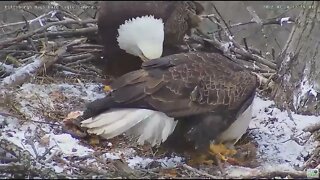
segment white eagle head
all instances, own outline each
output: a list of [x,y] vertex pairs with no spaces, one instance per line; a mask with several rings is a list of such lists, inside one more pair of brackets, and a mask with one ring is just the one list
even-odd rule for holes
[[157,19],[153,16],[143,16],[127,20],[126,20],[124,24],[120,25],[118,31],[118,35],[117,39],[119,47],[124,50],[128,53],[140,57],[144,61],[161,57],[163,51],[164,31],[164,25],[162,19]]

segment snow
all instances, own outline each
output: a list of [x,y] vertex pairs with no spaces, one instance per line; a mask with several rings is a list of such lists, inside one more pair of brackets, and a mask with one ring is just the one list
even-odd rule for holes
[[[92,155],[95,151],[92,146],[85,145],[78,139],[73,138],[71,135],[57,131],[51,124],[37,123],[33,121],[45,122],[45,119],[38,110],[42,106],[54,109],[58,106],[61,108],[70,108],[70,111],[80,110],[79,108],[75,109],[71,107],[70,100],[78,102],[82,98],[81,104],[92,101],[105,95],[101,90],[101,86],[89,83],[67,84],[60,84],[40,85],[27,83],[20,87],[16,93],[15,99],[20,106],[21,112],[27,114],[29,118],[33,120],[24,122],[14,117],[0,115],[0,125],[6,120],[7,124],[0,131],[2,135],[0,139],[6,139],[12,142],[18,146],[30,152],[33,156],[42,155],[48,148],[53,147],[52,151],[62,154],[61,158],[74,157],[83,157]],[[286,111],[281,111],[274,106],[274,102],[269,100],[265,100],[258,96],[256,96],[253,103],[253,116],[249,128],[250,135],[258,145],[258,160],[261,164],[256,168],[248,168],[228,165],[227,170],[228,174],[235,177],[256,173],[260,170],[272,170],[280,169],[289,171],[302,166],[307,155],[311,153],[318,144],[311,135],[310,133],[302,131],[304,128],[320,121],[320,117],[299,115],[292,113],[292,120]],[[124,159],[130,168],[148,168],[149,163],[156,162],[160,163],[163,168],[170,168],[175,167],[185,162],[183,157],[175,156],[162,158],[152,157],[143,157],[138,155],[136,151],[132,148],[113,149],[115,145],[110,142],[105,147],[111,150],[101,155],[105,160]],[[57,163],[48,162],[48,166],[53,168],[58,173],[67,171],[65,165]],[[34,142],[36,153],[33,149],[31,145],[27,143],[28,137],[40,137],[42,143],[36,141]],[[59,92],[69,100],[57,101],[52,94],[54,92]],[[90,164],[95,162],[94,159],[87,158],[85,163]],[[54,155],[46,154],[47,158]],[[72,170],[67,172],[72,173]]]
[[303,101],[305,101],[305,97],[309,97],[311,95],[315,97],[317,100],[317,95],[318,93],[316,89],[317,89],[316,85],[317,86],[315,81],[310,82],[309,78],[308,78],[310,75],[311,63],[308,63],[305,68],[303,74],[304,75],[302,80],[300,84],[300,88],[295,92],[293,96],[294,103],[294,107],[297,111],[300,108],[302,100]]
[[231,46],[232,47],[233,46],[233,42],[225,42],[227,43],[222,43],[222,47],[221,47],[224,52],[228,52]]
[[93,150],[79,145],[79,140],[76,139],[70,136],[72,135],[68,134],[63,134],[57,135],[51,134],[50,137],[50,142],[51,146],[57,145],[63,154],[69,156],[84,156],[90,154],[90,152],[93,152]]
[[6,73],[12,73],[14,71],[14,67],[11,65],[4,64],[3,62],[0,62],[0,68],[3,68]]
[[285,17],[280,19],[280,23],[281,27],[284,23],[289,23],[287,24],[292,23],[294,22],[290,21],[290,17]]
[[319,121],[320,117],[298,115],[293,113],[292,116],[293,119],[290,119],[287,112],[283,111],[283,112],[278,109],[274,107],[270,107],[274,103],[271,101],[265,101],[260,98],[255,98],[254,104],[253,117],[254,117],[249,127],[250,128],[259,128],[253,130],[252,133],[254,137],[257,141],[259,145],[259,152],[263,161],[265,165],[272,164],[273,166],[280,165],[285,165],[288,167],[292,167],[297,166],[301,167],[303,164],[303,158],[315,148],[317,143],[311,138],[310,139],[311,134],[303,131],[304,128]]

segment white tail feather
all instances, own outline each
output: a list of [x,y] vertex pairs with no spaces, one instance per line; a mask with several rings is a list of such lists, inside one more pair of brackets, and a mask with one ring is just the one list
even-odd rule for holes
[[[98,116],[94,118],[90,118],[86,120],[82,121],[82,124],[86,124],[86,127],[89,128],[96,128],[107,125],[111,124],[115,122],[119,119],[122,119],[126,114],[116,109],[112,110],[114,111],[110,111],[106,114],[101,114],[101,116]],[[117,118],[114,118],[115,117]]]
[[136,137],[139,144],[144,144],[146,140],[153,146],[162,142],[164,142],[173,131],[177,123],[174,119],[167,116],[161,112],[144,109],[133,109],[113,109],[97,116],[93,118],[90,118],[81,122],[83,124],[80,126],[88,128],[88,132],[94,134],[100,135],[105,138],[109,139],[124,133],[129,136],[133,136]]
[[149,16],[145,16],[133,18],[129,20],[126,20],[124,24],[120,25],[118,31],[118,35],[117,39],[119,47],[124,50],[128,53],[137,56],[141,56],[142,54],[149,59],[153,59],[161,57],[163,49],[164,33],[164,24],[162,19],[158,19],[151,15]]

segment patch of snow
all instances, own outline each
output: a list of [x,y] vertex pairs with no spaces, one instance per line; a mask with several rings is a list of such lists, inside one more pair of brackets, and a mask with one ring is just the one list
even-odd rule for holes
[[162,159],[159,159],[156,161],[161,162],[162,167],[170,168],[175,167],[183,162],[184,158],[177,156],[175,156],[170,158],[166,157]]
[[281,111],[275,107],[269,107],[275,103],[268,100],[266,101],[258,97],[254,98],[253,115],[253,119],[248,128],[257,128],[252,130],[252,135],[257,142],[259,151],[258,155],[261,159],[263,165],[271,165],[274,167],[279,166],[291,168],[295,166],[302,166],[304,162],[304,157],[311,153],[317,144],[312,137],[310,138],[311,134],[303,131],[304,128],[319,121],[320,117],[299,115],[292,113],[293,119],[290,119],[286,111]]
[[228,52],[231,46],[232,48],[233,44],[232,42],[225,42],[227,43],[222,43],[222,47],[221,47],[224,52]]
[[135,168],[137,167],[142,168],[146,168],[146,166],[150,164],[150,163],[154,161],[153,159],[149,158],[143,158],[139,156],[134,156],[136,157],[129,158],[127,161],[129,167],[134,169]]
[[225,169],[228,175],[228,176],[235,177],[248,176],[253,174],[259,171],[256,167],[256,169],[249,168],[247,167],[233,166],[232,165],[230,166]]
[[72,135],[68,134],[61,134],[57,135],[51,134],[50,137],[50,147],[57,145],[58,147],[64,155],[69,156],[84,156],[90,154],[90,152],[93,152],[93,150],[88,148],[81,145],[79,145],[79,140],[76,139],[70,136]]
[[281,18],[280,23],[281,26],[286,23],[289,23],[287,24],[292,23],[293,23],[290,19],[290,17],[283,17],[285,18]]
[[184,159],[183,158],[178,156],[172,157],[170,158],[166,157],[159,159],[144,158],[139,156],[137,156],[127,159],[128,165],[131,168],[138,168],[136,167],[142,168],[146,168],[150,163],[155,162],[159,162],[163,168],[172,168],[176,167],[183,162]]
[[54,169],[56,173],[62,173],[64,170],[64,168],[57,166],[53,166]]
[[11,65],[4,64],[3,62],[0,62],[0,67],[4,69],[6,73],[12,73],[14,71],[14,67]]
[[308,97],[309,95],[313,95],[316,99],[318,94],[315,88],[314,87],[314,82],[310,82],[310,80],[308,79],[310,72],[311,65],[312,64],[308,63],[305,68],[303,74],[304,76],[300,84],[300,88],[293,94],[293,100],[294,100],[293,104],[295,109],[298,110],[301,104],[301,101],[304,101],[306,97]]
[[118,159],[122,159],[119,157],[124,157],[130,168],[146,168],[150,163],[154,162],[158,162],[160,163],[162,167],[168,168],[172,168],[177,166],[177,165],[182,163],[183,159],[182,157],[176,156],[170,158],[166,157],[158,159],[153,159],[145,157],[141,157],[137,155],[135,150],[131,148],[127,148],[129,149],[123,149],[110,153],[106,153],[102,156],[104,156],[104,158],[113,160]]
[[261,175],[261,172],[275,172],[281,170],[279,171],[293,172],[293,170],[287,166],[285,165],[281,165],[273,166],[272,164],[268,164],[268,165],[263,166],[252,169],[252,168],[236,166],[232,166],[232,165],[226,168],[226,171],[228,175],[228,177],[233,178],[239,178],[247,176],[252,176],[250,177]]

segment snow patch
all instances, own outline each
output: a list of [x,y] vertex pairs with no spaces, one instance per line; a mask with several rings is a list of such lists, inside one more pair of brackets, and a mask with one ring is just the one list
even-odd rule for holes
[[305,98],[311,95],[313,95],[316,99],[318,93],[315,89],[314,86],[314,82],[310,82],[310,80],[308,79],[310,72],[309,74],[311,64],[309,63],[308,63],[305,68],[303,73],[304,75],[304,76],[300,84],[300,88],[296,90],[296,91],[293,95],[293,103],[295,110],[298,110],[300,108],[301,102],[305,100]]
[[84,156],[90,154],[90,152],[93,152],[93,150],[85,147],[81,145],[79,145],[79,140],[76,139],[70,136],[72,135],[68,134],[63,134],[57,135],[51,134],[50,137],[50,147],[57,145],[58,147],[64,155],[69,156]]
[[261,159],[263,165],[280,166],[286,167],[290,169],[296,166],[301,167],[304,162],[304,157],[311,153],[318,143],[312,138],[310,138],[311,134],[303,131],[304,128],[319,121],[320,117],[299,115],[292,113],[293,119],[290,119],[286,111],[281,111],[277,108],[271,107],[275,103],[272,101],[266,101],[258,97],[254,98],[253,115],[253,119],[248,128],[257,128],[252,130],[251,131],[252,135],[258,144],[259,156]]
[[283,17],[285,18],[281,18],[280,20],[280,24],[282,27],[282,25],[287,23],[288,24],[293,23],[290,19],[290,17]]

